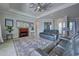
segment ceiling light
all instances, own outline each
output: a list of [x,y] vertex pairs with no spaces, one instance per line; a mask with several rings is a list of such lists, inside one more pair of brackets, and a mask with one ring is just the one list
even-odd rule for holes
[[31,3],[30,5],[31,7],[29,8],[34,8],[34,11],[42,12],[44,9],[44,11],[47,10],[50,4],[51,3]]
[[37,8],[40,9],[39,5]]

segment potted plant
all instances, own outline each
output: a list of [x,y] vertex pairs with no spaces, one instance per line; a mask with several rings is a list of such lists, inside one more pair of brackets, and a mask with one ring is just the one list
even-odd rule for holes
[[6,29],[10,34],[13,30],[13,26],[6,26]]

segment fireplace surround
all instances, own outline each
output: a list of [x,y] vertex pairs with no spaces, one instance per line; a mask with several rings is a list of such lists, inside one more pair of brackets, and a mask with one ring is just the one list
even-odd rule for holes
[[27,28],[19,28],[19,37],[25,37],[29,35],[29,29]]

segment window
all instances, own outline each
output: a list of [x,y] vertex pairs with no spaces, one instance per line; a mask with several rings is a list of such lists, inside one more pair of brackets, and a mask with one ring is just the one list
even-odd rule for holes
[[60,21],[59,26],[59,33],[62,34],[62,23]]
[[51,22],[44,22],[44,30],[50,30],[51,28]]
[[64,36],[66,32],[64,29],[66,29],[66,23],[64,21],[62,24],[62,32]]
[[72,31],[72,25],[73,25],[71,21],[69,24],[70,31],[71,29]]

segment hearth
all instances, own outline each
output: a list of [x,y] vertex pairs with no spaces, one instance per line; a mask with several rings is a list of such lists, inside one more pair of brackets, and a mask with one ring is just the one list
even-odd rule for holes
[[29,29],[27,28],[20,28],[19,31],[19,37],[25,37],[29,35]]

